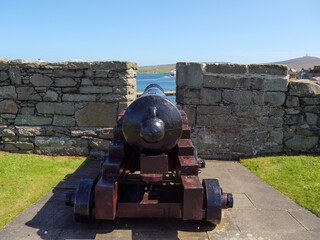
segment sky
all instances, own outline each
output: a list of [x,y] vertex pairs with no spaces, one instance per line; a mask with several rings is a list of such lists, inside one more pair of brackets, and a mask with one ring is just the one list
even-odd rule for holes
[[163,64],[172,64],[185,61],[196,62],[229,62],[246,64],[251,63],[265,63],[285,60],[306,55],[320,57],[320,0],[314,0],[173,0],[71,0],[0,0],[0,58],[35,60],[40,59],[51,62],[75,60],[98,61],[107,61],[116,60],[137,62],[139,66]]

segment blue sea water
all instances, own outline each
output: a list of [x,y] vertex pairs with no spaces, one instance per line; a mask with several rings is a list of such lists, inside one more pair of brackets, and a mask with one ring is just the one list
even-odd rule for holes
[[[146,87],[150,84],[155,83],[159,85],[166,91],[175,91],[176,89],[176,79],[175,77],[171,77],[167,74],[137,74],[136,78],[137,84],[137,92],[143,92]],[[169,100],[175,103],[175,96],[168,96]]]

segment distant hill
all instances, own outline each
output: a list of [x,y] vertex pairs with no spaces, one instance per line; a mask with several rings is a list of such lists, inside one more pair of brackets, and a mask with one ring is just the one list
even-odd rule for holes
[[[304,57],[296,58],[283,61],[268,63],[271,64],[282,64],[286,65],[290,68],[293,68],[297,70],[312,68],[312,70],[315,65],[320,65],[320,58],[316,57],[306,56]],[[168,73],[174,69],[175,69],[176,65],[174,64],[165,64],[167,65],[162,65],[144,66],[138,67],[138,73]]]
[[316,57],[306,56],[304,57],[296,58],[283,61],[277,62],[273,62],[273,64],[282,64],[286,65],[290,68],[294,68],[297,70],[301,70],[302,68],[306,69],[311,68],[313,69],[314,65],[320,65],[320,58]]
[[144,66],[138,67],[138,73],[168,73],[176,68],[176,64],[165,64],[167,65],[162,65]]

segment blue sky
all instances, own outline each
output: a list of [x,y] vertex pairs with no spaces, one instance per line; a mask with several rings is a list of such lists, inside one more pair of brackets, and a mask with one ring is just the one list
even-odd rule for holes
[[191,61],[214,62],[219,61],[241,63],[262,63],[285,60],[306,55],[306,50],[310,56],[320,57],[320,0],[314,0],[206,0],[182,1],[178,0],[150,0],[146,1],[132,0],[63,0],[0,0],[0,58],[25,59],[30,61],[40,59],[47,61],[67,61],[71,59],[82,59],[90,61],[101,60],[124,60],[136,62],[141,66],[148,65],[175,63],[181,61]]

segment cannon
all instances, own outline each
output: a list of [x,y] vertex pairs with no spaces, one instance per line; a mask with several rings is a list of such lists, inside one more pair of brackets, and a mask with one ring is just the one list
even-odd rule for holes
[[180,107],[175,105],[167,99],[162,88],[156,84],[151,84],[145,90],[141,97],[137,99],[118,116],[117,124],[113,131],[114,138],[109,147],[109,156],[102,159],[100,174],[95,179],[81,179],[76,192],[68,192],[66,196],[66,205],[73,207],[75,220],[81,222],[96,219],[114,220],[116,218],[181,218],[185,220],[204,220],[216,224],[220,223],[222,215],[222,210],[233,206],[233,194],[223,192],[217,179],[204,179],[201,184],[198,174],[201,167],[205,167],[205,162],[197,156],[196,150],[190,138],[191,134],[186,114]]

